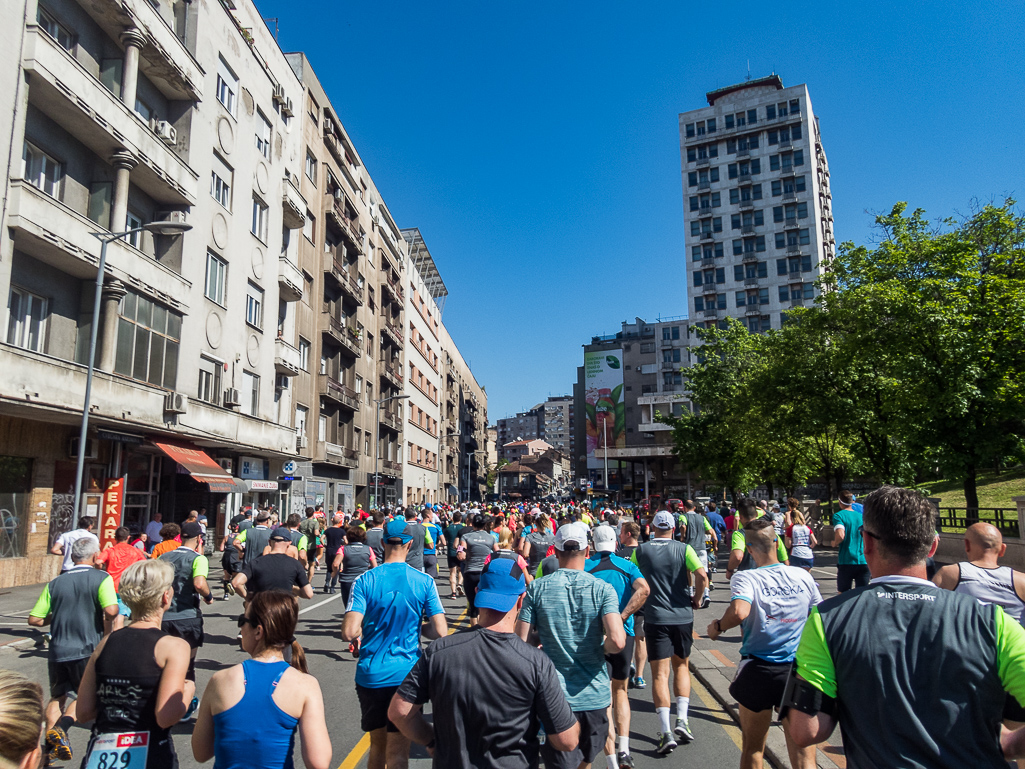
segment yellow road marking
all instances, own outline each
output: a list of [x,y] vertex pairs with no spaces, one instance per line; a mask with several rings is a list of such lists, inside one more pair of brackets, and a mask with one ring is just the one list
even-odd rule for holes
[[370,744],[370,734],[365,732],[363,736],[341,763],[338,769],[354,769],[368,751]]
[[728,713],[725,712],[718,703],[695,676],[691,676],[691,681],[692,693],[696,692],[703,705],[708,709],[714,711],[719,711],[722,715],[722,719],[717,718],[716,722],[720,724],[737,747],[742,750],[742,736],[739,728]]
[[[461,622],[466,616],[468,611],[468,607],[462,611],[462,613],[450,624],[455,625]],[[448,631],[448,635],[454,633],[457,628],[451,626]]]

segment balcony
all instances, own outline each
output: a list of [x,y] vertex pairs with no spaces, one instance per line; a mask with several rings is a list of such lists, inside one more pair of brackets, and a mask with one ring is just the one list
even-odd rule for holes
[[328,252],[323,255],[323,271],[331,276],[339,285],[344,293],[359,306],[364,304],[364,294],[363,289],[349,273],[349,268],[335,257],[333,253]]
[[279,373],[289,377],[297,376],[301,369],[301,359],[299,350],[280,337],[275,340],[274,358],[275,370]]
[[780,176],[784,176],[793,175],[794,173],[793,164],[782,164],[779,170]]
[[338,465],[350,468],[354,468],[358,467],[359,462],[357,450],[332,443],[326,441],[325,448],[325,453],[328,461]]
[[706,157],[699,157],[697,160],[697,166],[698,168],[710,166],[710,158]]
[[682,362],[664,361],[661,364],[661,371],[672,371],[680,369],[682,366]]
[[387,409],[380,410],[380,425],[398,433],[402,431],[402,422],[398,411],[394,411]]
[[347,214],[345,209],[339,198],[329,195],[328,199],[327,214],[328,218],[341,232],[352,249],[358,254],[364,254],[363,240],[360,230],[357,216]]
[[359,411],[360,407],[360,401],[359,396],[355,391],[341,383],[341,382],[330,375],[320,374],[320,394],[324,397],[353,411]]
[[759,306],[755,305],[754,306],[748,305],[745,310],[745,316],[760,316],[762,311]]
[[755,204],[753,200],[747,199],[749,200],[740,200],[739,206],[741,210],[750,210],[754,208]]
[[787,254],[799,254],[801,250],[800,244],[794,243],[788,243],[785,250]]
[[715,265],[715,257],[708,257],[706,258],[702,258],[700,265],[702,267],[711,267]]
[[395,478],[400,478],[402,475],[402,463],[391,460],[383,459],[380,462],[382,475],[384,475]]
[[131,173],[131,182],[159,205],[184,206],[195,205],[198,192],[198,174],[152,131],[147,123],[97,80],[76,60],[47,34],[31,25],[26,31],[23,64],[29,83],[29,103],[47,115],[106,163],[116,151],[128,150],[139,161]]
[[[10,182],[7,225],[13,237],[15,248],[70,275],[83,279],[95,279],[99,259],[100,243],[91,233],[99,229],[95,223],[25,181],[15,179]],[[127,285],[139,287],[160,298],[176,309],[186,310],[192,284],[177,273],[121,239],[108,244],[106,270]]]
[[751,224],[744,224],[741,228],[742,234],[753,234],[755,231],[755,225]]
[[750,157],[750,150],[747,148],[738,148],[736,152],[737,157]]
[[401,370],[397,366],[381,361],[378,364],[378,370],[381,377],[400,390],[403,388],[403,382]]
[[282,198],[283,210],[283,226],[291,230],[303,228],[306,220],[307,202],[297,187],[290,173],[285,179]]
[[784,229],[796,229],[800,227],[800,223],[796,216],[790,217],[789,216],[784,219],[783,225]]
[[305,280],[300,270],[286,256],[280,256],[278,277],[280,298],[287,302],[299,301],[303,297]]
[[793,140],[789,138],[786,139],[780,138],[777,146],[781,149],[788,149],[792,148],[793,144]]
[[740,172],[737,177],[738,181],[742,183],[751,181],[752,176],[750,172]]
[[[381,284],[382,294],[389,293],[395,301],[401,305],[404,305],[404,293],[398,280],[393,280],[390,273],[386,273],[386,280]],[[388,249],[379,249],[385,251]]]
[[757,285],[759,279],[756,277],[745,277],[743,281],[743,285],[750,286]]
[[327,312],[323,312],[321,330],[342,346],[344,350],[359,358],[362,352],[361,345],[361,338],[354,326],[348,326]]
[[706,306],[703,312],[705,317],[715,317],[717,314],[717,307],[712,307]]
[[742,263],[756,262],[758,261],[758,257],[756,252],[750,251],[752,252],[744,252],[742,256]]
[[380,330],[389,335],[397,346],[401,348],[404,343],[402,331],[401,327],[392,322],[387,316],[381,315]]
[[700,190],[707,190],[711,188],[711,184],[708,180],[704,180],[698,182],[697,189]]
[[717,293],[718,289],[715,284],[705,284],[702,288],[702,294],[713,294]]
[[782,202],[794,202],[798,201],[799,197],[797,191],[784,191],[782,195]]
[[709,240],[714,240],[714,233],[711,231],[701,231],[700,236],[701,241]]

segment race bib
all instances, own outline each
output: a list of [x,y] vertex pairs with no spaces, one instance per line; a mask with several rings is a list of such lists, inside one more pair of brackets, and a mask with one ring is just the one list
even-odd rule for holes
[[142,732],[97,735],[91,746],[85,769],[145,769],[149,744],[150,733]]

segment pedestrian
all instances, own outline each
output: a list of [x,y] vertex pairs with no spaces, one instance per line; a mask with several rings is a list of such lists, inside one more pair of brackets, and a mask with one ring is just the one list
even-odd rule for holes
[[[205,689],[192,737],[192,749],[195,760],[202,764],[214,757],[216,769],[292,769],[295,737],[299,732],[303,761],[307,769],[331,769],[332,748],[326,724],[322,691],[318,679],[308,674],[304,652],[294,638],[299,612],[297,598],[283,593],[267,591],[256,595],[238,619],[244,651],[251,657],[238,665],[214,673]],[[285,661],[285,648],[290,650],[290,663]]]
[[[161,628],[163,615],[173,600],[174,569],[166,559],[148,560],[130,565],[122,576],[121,587],[124,600],[131,610],[131,625],[103,639],[91,656],[84,673],[79,693],[77,719],[83,722],[94,721],[83,766],[134,767],[138,769],[176,769],[178,762],[170,731],[185,715],[196,694],[195,681],[185,678],[191,660],[188,642],[165,633]],[[145,734],[145,740],[123,740],[125,734]]]
[[608,709],[611,703],[611,690],[605,655],[620,653],[627,644],[618,597],[610,584],[596,578],[585,570],[588,553],[588,527],[580,522],[559,527],[555,540],[559,570],[529,585],[517,625],[517,632],[522,639],[533,645],[540,644],[545,654],[552,660],[567,700],[580,727],[579,741],[572,751],[562,752],[545,743],[540,749],[547,769],[587,769],[604,748],[609,730]]
[[854,587],[862,587],[868,585],[871,578],[870,571],[865,557],[862,533],[863,514],[853,509],[853,495],[848,490],[841,490],[838,495],[840,510],[832,515],[833,535],[833,546],[838,548],[837,565],[837,592],[842,593]]
[[0,761],[12,769],[34,769],[42,765],[42,749],[40,743],[44,724],[43,691],[39,684],[13,671],[0,669]]
[[308,580],[306,567],[290,553],[293,549],[291,533],[286,527],[279,527],[273,530],[269,542],[270,552],[263,554],[249,564],[245,565],[233,579],[233,589],[248,603],[256,593],[268,591],[282,592],[308,599],[313,598],[313,589]]
[[610,584],[616,592],[626,637],[623,649],[619,652],[605,655],[611,680],[612,702],[609,714],[610,728],[604,751],[611,769],[632,769],[634,765],[630,752],[629,739],[631,716],[628,688],[634,654],[634,616],[643,606],[650,592],[648,585],[635,563],[615,554],[617,538],[615,529],[608,525],[599,525],[592,532],[595,553],[587,559],[585,570],[595,577]]
[[[699,608],[707,581],[707,572],[692,547],[672,539],[676,521],[668,511],[659,511],[652,520],[652,539],[638,546],[632,557],[649,586],[650,592],[644,605],[645,625],[645,639],[653,682],[653,700],[661,729],[657,736],[657,753],[667,755],[679,745],[674,737],[679,737],[686,745],[695,739],[689,727],[690,679],[688,661],[693,642],[693,609]],[[671,728],[669,684],[671,672],[677,708],[676,726]],[[690,591],[691,574],[694,581],[694,596]]]
[[62,574],[74,568],[72,557],[72,548],[75,542],[83,538],[93,538],[99,545],[99,541],[94,532],[95,520],[92,516],[82,516],[79,520],[79,528],[66,532],[58,536],[50,550],[51,554],[60,555],[63,559],[61,569]]
[[[208,559],[201,552],[202,546],[200,537],[201,531],[197,522],[183,523],[181,546],[159,557],[172,566],[175,574],[173,583],[174,593],[171,604],[164,613],[161,628],[164,632],[187,641],[191,649],[190,661],[186,677],[195,683],[195,658],[204,641],[203,617],[200,607],[201,600],[209,604],[213,601],[211,591],[207,582],[209,567]],[[198,700],[194,700],[186,717],[191,716],[198,704]]]
[[151,558],[157,559],[164,554],[172,551],[178,547],[180,543],[181,533],[181,527],[177,524],[172,522],[163,525],[160,530],[160,535],[161,541],[151,550]]
[[462,522],[464,514],[460,511],[455,511],[452,516],[452,521],[443,531],[447,547],[447,560],[449,572],[450,593],[449,598],[454,599],[462,594],[462,564],[458,557],[457,541],[465,527]]
[[1025,704],[1025,630],[997,605],[983,605],[970,595],[943,590],[926,579],[925,560],[936,551],[935,507],[918,491],[885,485],[865,497],[863,517],[864,555],[872,577],[868,588],[856,589],[826,600],[813,609],[804,627],[796,657],[795,674],[785,702],[791,737],[802,747],[826,741],[839,722],[847,766],[926,766],[938,769],[972,767],[1007,767],[1007,760],[1025,757],[1025,729],[1004,730],[1000,723],[1007,692]]
[[71,546],[72,568],[47,584],[29,615],[28,624],[34,627],[50,626],[47,667],[50,691],[50,698],[45,711],[47,727],[45,745],[50,760],[71,761],[73,756],[67,732],[76,720],[77,694],[89,657],[103,638],[112,632],[114,623],[119,614],[117,598],[112,578],[105,572],[94,567],[99,548],[96,537],[79,537]]
[[[425,746],[435,766],[456,769],[487,767],[526,769],[538,766],[540,729],[544,730],[546,743],[557,750],[573,750],[579,742],[579,727],[564,695],[551,660],[541,650],[524,644],[515,633],[516,621],[523,604],[526,582],[521,572],[505,568],[495,559],[482,571],[475,602],[480,611],[480,624],[475,631],[447,636],[430,644],[410,671],[392,699],[388,717],[409,740]],[[432,701],[432,725],[423,718],[421,706]]]
[[325,577],[325,582],[323,590],[325,594],[334,593],[338,581],[339,573],[334,564],[337,555],[345,541],[346,531],[342,514],[335,513],[332,517],[332,525],[324,531],[323,536],[325,551],[325,564],[329,567]]
[[813,549],[818,543],[814,533],[806,523],[803,512],[796,508],[791,510],[790,516],[793,522],[786,531],[786,543],[790,550],[790,565],[810,571],[814,563]]
[[480,576],[489,555],[498,549],[498,543],[486,529],[486,520],[484,514],[478,513],[471,518],[472,530],[468,531],[464,530],[459,537],[458,544],[463,547],[463,577],[468,607],[467,611],[471,626],[476,626],[479,613],[475,605],[475,595]]
[[[743,531],[757,568],[737,572],[732,578],[730,604],[722,618],[714,621],[707,628],[708,637],[714,642],[725,632],[737,626],[742,626],[741,661],[729,690],[738,703],[742,737],[741,769],[761,769],[768,731],[773,717],[773,709],[781,704],[804,624],[812,607],[822,600],[817,586],[806,570],[781,564],[778,560],[775,543],[776,536],[773,524],[764,517],[749,522]],[[784,728],[791,769],[815,769],[815,747],[798,747]]]
[[[408,765],[409,742],[387,718],[391,698],[419,657],[421,630],[427,638],[441,638],[447,634],[447,625],[434,580],[408,564],[407,557],[413,539],[404,518],[394,518],[384,528],[385,563],[360,575],[353,585],[342,627],[342,641],[362,640],[355,676],[356,689],[361,711],[361,729],[370,735],[370,746],[367,769],[405,769]],[[421,619],[427,619],[427,624],[421,629]]]
[[145,533],[147,537],[147,551],[151,553],[154,546],[161,540],[160,533],[162,526],[162,513],[158,512],[154,512],[150,520],[145,529]]
[[[128,544],[130,533],[126,526],[115,529],[115,544],[97,555],[96,564],[105,569],[112,578],[115,590],[119,593],[120,579],[124,572],[132,563],[147,560],[146,555],[138,549]],[[118,595],[119,614],[114,623],[114,630],[120,630],[123,626],[124,618],[131,615],[129,608]]]

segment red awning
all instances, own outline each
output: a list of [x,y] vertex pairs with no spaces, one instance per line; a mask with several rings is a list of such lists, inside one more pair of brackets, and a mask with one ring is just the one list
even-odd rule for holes
[[226,493],[243,492],[247,490],[245,483],[234,478],[202,450],[194,446],[155,442],[155,446],[171,459],[183,467],[198,482],[208,484],[211,491],[217,493]]

